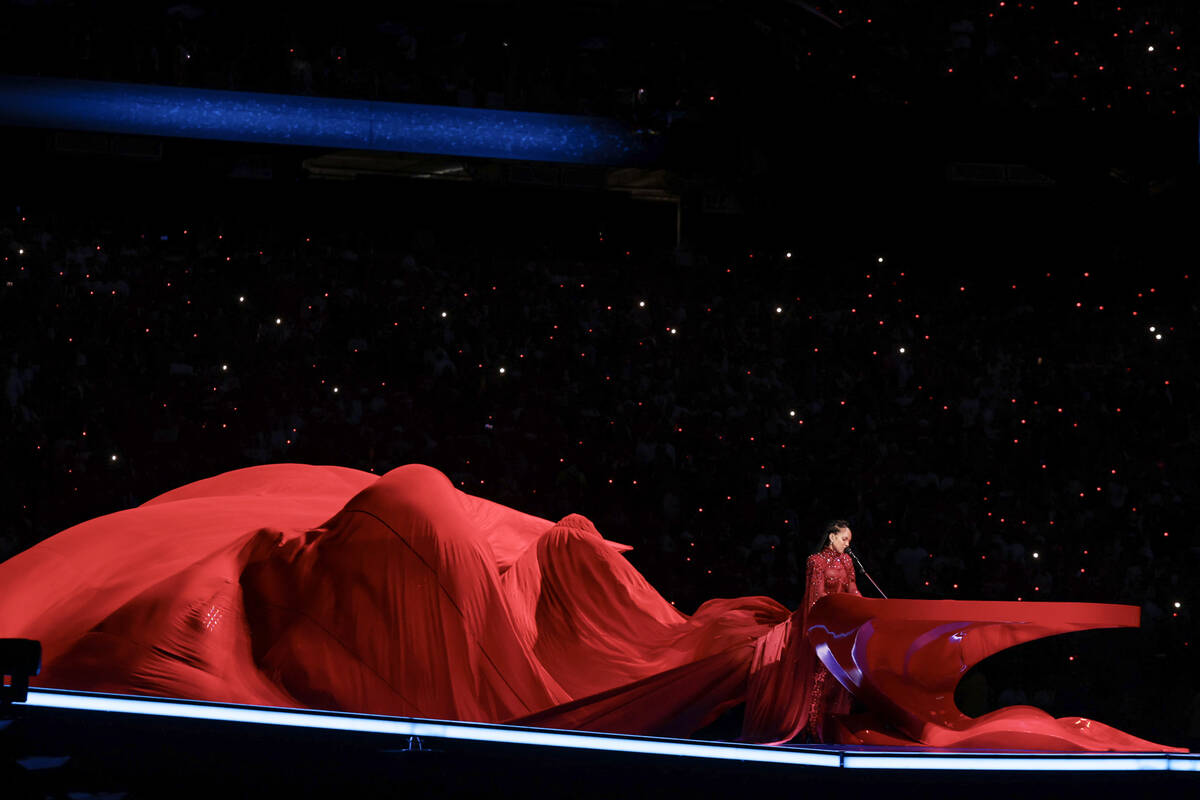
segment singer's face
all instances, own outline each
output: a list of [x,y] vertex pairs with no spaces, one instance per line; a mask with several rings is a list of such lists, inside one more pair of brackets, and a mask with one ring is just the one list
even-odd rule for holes
[[852,537],[852,531],[847,527],[842,527],[835,533],[830,535],[830,545],[837,553],[843,553],[850,544]]

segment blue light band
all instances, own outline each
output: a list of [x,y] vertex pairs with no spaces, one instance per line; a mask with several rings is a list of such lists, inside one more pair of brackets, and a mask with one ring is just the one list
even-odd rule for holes
[[601,165],[628,165],[652,162],[656,148],[649,138],[638,135],[616,120],[592,117],[372,101],[20,76],[0,76],[0,124],[117,133],[339,148]]

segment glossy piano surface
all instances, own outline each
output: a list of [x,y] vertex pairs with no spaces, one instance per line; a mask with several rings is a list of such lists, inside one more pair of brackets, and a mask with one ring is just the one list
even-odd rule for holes
[[1099,722],[1081,717],[1055,718],[1032,706],[1009,706],[972,719],[954,704],[955,688],[965,672],[985,658],[1010,647],[1044,637],[1088,629],[1139,627],[1140,609],[1133,606],[1084,603],[960,601],[952,600],[883,600],[838,593],[821,599],[810,612],[806,634],[821,660],[836,679],[867,706],[869,712],[841,718],[837,727],[838,740],[846,744],[895,745],[1074,751],[1186,751],[1143,740]]

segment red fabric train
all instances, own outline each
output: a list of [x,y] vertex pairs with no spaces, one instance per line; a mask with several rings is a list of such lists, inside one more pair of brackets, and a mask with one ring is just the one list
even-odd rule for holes
[[[587,519],[575,514],[553,523],[456,490],[442,472],[420,465],[403,466],[381,477],[350,469],[287,464],[246,468],[180,487],[138,507],[80,523],[0,565],[0,636],[40,639],[46,665],[34,685],[243,703],[663,735],[689,735],[738,703],[746,702],[745,741],[785,742],[802,729],[814,647],[838,679],[868,700],[912,694],[900,680],[871,681],[871,668],[848,677],[828,642],[870,628],[878,641],[873,658],[883,665],[899,641],[877,633],[887,614],[863,615],[880,602],[842,595],[815,604],[811,621],[766,597],[710,600],[689,617],[664,600],[620,554],[629,548],[604,539]],[[919,708],[887,729],[887,720],[850,720],[836,728],[843,741],[863,742],[961,744],[1069,750],[1164,750],[1168,749],[1087,720],[1088,736],[1072,735],[1073,720],[1054,720],[1032,708],[1014,725],[993,725],[984,740],[968,735],[974,722],[960,714],[952,721],[962,736],[927,731]],[[1043,628],[1039,634],[1131,623],[1125,607],[1087,606],[1125,613]],[[994,623],[969,662],[1031,636],[1006,637]]]

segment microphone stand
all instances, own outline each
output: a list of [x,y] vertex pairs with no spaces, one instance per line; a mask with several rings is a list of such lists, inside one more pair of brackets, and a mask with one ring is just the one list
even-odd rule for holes
[[886,595],[866,570],[857,556],[851,549],[850,547],[846,547],[846,552],[849,553],[861,572],[865,575],[883,599],[888,599]]

